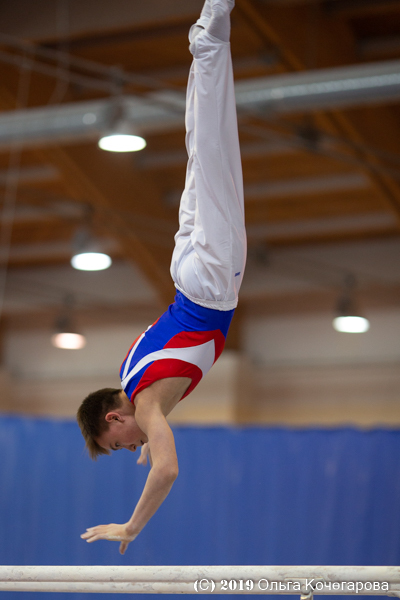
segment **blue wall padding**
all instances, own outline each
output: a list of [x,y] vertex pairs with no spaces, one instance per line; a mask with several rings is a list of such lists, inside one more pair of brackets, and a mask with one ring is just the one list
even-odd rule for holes
[[[391,430],[317,429],[296,430],[275,428],[176,428],[175,433],[180,469],[179,477],[165,503],[122,558],[118,552],[118,544],[104,541],[88,544],[78,537],[88,526],[128,520],[139,497],[147,476],[147,469],[136,465],[137,454],[121,451],[92,463],[83,449],[83,441],[77,425],[71,422],[2,417],[0,421],[0,564],[29,565],[52,565],[263,564],[299,564],[396,565],[400,563],[400,431]],[[49,595],[1,592],[1,600],[45,600]],[[83,595],[50,595],[61,600],[82,600]],[[112,596],[91,594],[84,598],[105,600]]]

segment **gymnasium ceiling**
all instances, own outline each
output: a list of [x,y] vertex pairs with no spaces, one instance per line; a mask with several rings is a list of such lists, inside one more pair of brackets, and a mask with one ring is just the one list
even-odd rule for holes
[[[177,223],[177,208],[186,170],[182,102],[190,60],[186,33],[202,7],[202,0],[15,0],[0,4],[0,183],[3,199],[1,226],[1,306],[3,322],[15,327],[49,325],[69,293],[73,294],[77,316],[85,326],[128,320],[134,315],[154,314],[174,297],[168,269]],[[300,107],[295,103],[286,111],[279,110],[279,103],[238,105],[249,244],[249,263],[243,289],[241,314],[325,310],[331,306],[347,274],[357,277],[359,295],[366,308],[398,306],[400,299],[400,92],[390,97],[366,97],[343,105]],[[315,78],[314,70],[357,67],[400,60],[400,0],[237,0],[232,19],[232,53],[237,86],[256,88],[258,78],[310,71],[310,82]],[[110,154],[97,148],[98,131],[24,139],[23,125],[17,141],[7,136],[5,117],[12,120],[16,106],[28,120],[38,106],[48,111],[108,100],[114,108],[123,96],[151,113],[145,120],[134,122],[148,142],[145,151],[132,154]],[[69,264],[75,241],[83,227],[90,230],[98,245],[110,253],[115,264],[108,272],[92,274],[74,272]],[[151,118],[152,108],[165,115]]]

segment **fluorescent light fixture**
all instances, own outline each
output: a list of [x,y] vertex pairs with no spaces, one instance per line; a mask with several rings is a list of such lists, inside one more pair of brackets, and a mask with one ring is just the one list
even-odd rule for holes
[[76,333],[59,332],[53,335],[51,339],[53,345],[58,348],[65,349],[79,349],[83,348],[86,344],[86,339],[83,335]]
[[100,138],[98,145],[102,150],[114,152],[132,152],[139,151],[145,148],[147,144],[144,138],[136,135],[117,133],[111,133]]
[[96,252],[82,252],[73,256],[71,260],[71,264],[74,268],[78,270],[89,271],[95,271],[104,270],[110,267],[112,263],[112,259],[107,254]]
[[335,330],[339,332],[356,333],[363,333],[369,330],[370,326],[368,319],[360,316],[337,316],[333,321],[333,326]]

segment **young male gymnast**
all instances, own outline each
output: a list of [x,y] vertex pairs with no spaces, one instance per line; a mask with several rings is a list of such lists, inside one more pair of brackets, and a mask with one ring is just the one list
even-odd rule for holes
[[177,290],[175,301],[162,316],[135,341],[122,365],[120,373],[123,391],[107,388],[91,394],[84,400],[78,412],[77,418],[91,457],[125,448],[132,451],[142,445],[142,451],[138,463],[145,464],[149,455],[151,466],[144,489],[131,518],[127,523],[103,525],[89,528],[81,537],[90,543],[101,539],[119,541],[122,555],[165,499],[178,473],[178,464],[173,435],[166,418],[180,400],[189,394],[220,356],[237,301],[246,261],[246,238],[244,220],[243,188],[230,45],[230,14],[235,0],[206,0],[200,17],[189,33],[190,49],[193,59],[188,82],[186,112],[186,145],[189,156],[185,184],[179,211],[179,230],[176,236],[171,265],[171,274]]

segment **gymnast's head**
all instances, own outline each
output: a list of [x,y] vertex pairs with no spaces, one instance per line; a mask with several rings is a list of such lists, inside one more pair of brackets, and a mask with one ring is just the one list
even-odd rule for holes
[[86,443],[86,447],[91,458],[95,460],[100,454],[110,454],[110,450],[117,450],[125,448],[131,451],[135,451],[137,447],[147,442],[147,437],[137,425],[134,417],[135,413],[135,408],[123,391],[119,389],[109,388],[104,388],[88,395],[82,403],[77,412],[77,420]]

